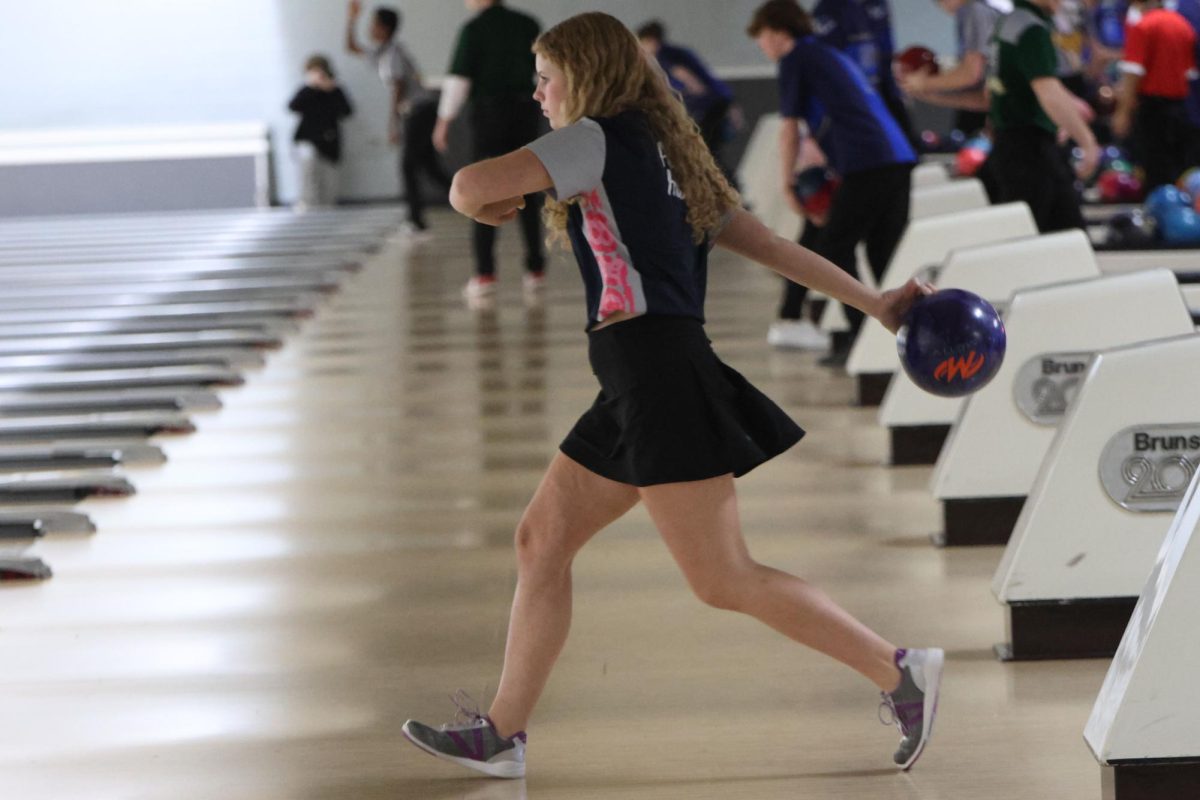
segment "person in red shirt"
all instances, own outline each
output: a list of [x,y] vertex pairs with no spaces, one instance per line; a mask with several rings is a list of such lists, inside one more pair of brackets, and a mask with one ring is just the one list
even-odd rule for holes
[[1146,189],[1174,182],[1186,167],[1187,152],[1191,133],[1186,114],[1185,103],[1189,88],[1188,79],[1195,71],[1196,34],[1184,17],[1174,11],[1163,8],[1161,0],[1135,0],[1131,5],[1127,21],[1125,46],[1120,66],[1123,76],[1118,93],[1118,106],[1112,122],[1114,134],[1121,139],[1131,135],[1135,157],[1146,170]]

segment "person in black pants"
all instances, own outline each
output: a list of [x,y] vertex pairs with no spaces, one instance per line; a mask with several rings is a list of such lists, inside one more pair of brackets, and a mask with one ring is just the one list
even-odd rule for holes
[[1100,151],[1094,135],[1081,115],[1076,100],[1057,77],[1058,59],[1052,40],[1052,12],[1057,0],[1015,0],[1015,12],[1000,19],[993,38],[994,65],[989,81],[991,103],[989,116],[996,137],[989,160],[996,182],[996,203],[1023,201],[1029,205],[1041,233],[1084,227],[1079,198],[1069,166],[1055,139],[1060,128],[1084,151],[1077,168],[1080,178],[1091,174],[1099,163]]
[[341,142],[340,121],[354,113],[345,93],[337,83],[329,59],[322,55],[312,55],[305,62],[305,84],[291,99],[288,108],[301,116],[294,135],[297,159],[300,165],[300,185],[295,210],[300,211],[336,204],[337,194],[338,163],[341,157]]
[[424,87],[420,71],[414,59],[398,36],[402,20],[400,13],[393,8],[381,7],[373,9],[368,35],[373,46],[368,48],[359,44],[354,31],[362,9],[361,0],[350,0],[345,38],[346,51],[370,59],[389,93],[388,137],[391,144],[401,147],[400,176],[408,206],[408,231],[415,233],[426,230],[427,226],[424,216],[424,201],[417,176],[423,172],[443,191],[448,192],[451,180],[430,142],[436,115],[436,102],[431,92]]
[[[537,19],[506,7],[500,0],[465,0],[468,9],[480,12],[460,29],[448,74],[444,82],[433,137],[434,146],[443,153],[448,149],[449,127],[469,98],[474,158],[478,160],[502,155],[532,142],[540,133],[542,116],[537,102],[533,100],[535,65],[532,47],[541,30]],[[519,215],[526,248],[526,272],[523,283],[527,301],[536,301],[544,284],[545,258],[540,214],[542,202],[540,193],[525,196],[525,204]],[[462,291],[469,304],[486,302],[496,291],[495,227],[474,222],[475,273]]]
[[[856,245],[864,242],[872,272],[880,279],[908,224],[912,169],[917,156],[883,101],[851,63],[836,50],[814,38],[812,17],[793,0],[770,0],[758,9],[747,31],[767,57],[777,62],[781,109],[780,162],[785,198],[799,215],[805,211],[789,188],[801,145],[802,128],[814,135],[842,182],[833,197],[832,206],[816,251],[849,273],[857,274]],[[848,307],[846,311],[851,337],[836,342],[833,350],[821,364],[842,367],[864,318],[861,312]]]

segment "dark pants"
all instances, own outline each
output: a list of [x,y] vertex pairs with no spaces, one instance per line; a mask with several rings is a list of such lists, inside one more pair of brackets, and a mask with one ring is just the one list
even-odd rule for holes
[[958,130],[969,136],[975,135],[983,131],[987,125],[988,114],[985,112],[960,109],[955,112],[953,126]]
[[1039,127],[1030,126],[998,130],[989,160],[989,168],[995,180],[997,203],[1023,201],[1028,203],[1040,233],[1085,227],[1080,205],[1080,197],[1075,185],[1075,175],[1067,159],[1057,145],[1054,134]]
[[430,101],[414,106],[404,119],[403,138],[403,151],[400,163],[401,179],[409,209],[409,220],[417,227],[422,229],[426,227],[424,219],[424,204],[417,175],[424,173],[441,189],[448,193],[452,180],[447,173],[432,143],[432,135],[437,117],[437,103]]
[[[856,247],[861,243],[865,244],[868,263],[877,281],[881,278],[909,222],[912,164],[895,164],[846,175],[833,198],[829,218],[820,235],[816,251],[851,275],[857,277]],[[851,341],[860,328],[865,315],[857,309],[846,305],[845,311],[850,327]]]
[[733,102],[725,99],[718,99],[704,113],[697,121],[703,139],[718,166],[734,188],[738,188],[733,171],[726,164],[722,155],[725,143],[725,133],[726,119]]
[[921,152],[921,141],[914,131],[907,107],[902,97],[893,93],[885,87],[881,92],[881,96],[891,115],[905,137],[916,152]]
[[[472,101],[471,112],[475,160],[497,157],[519,149],[538,137],[541,117],[539,106],[526,94],[510,96],[476,99]],[[519,220],[526,246],[526,267],[529,272],[540,273],[546,267],[540,214],[544,195],[537,193],[525,197],[526,207],[519,212]],[[474,222],[473,240],[477,275],[492,276],[496,270],[494,251],[497,228]]]
[[1158,186],[1174,183],[1188,166],[1188,155],[1191,133],[1183,100],[1143,95],[1139,96],[1133,129],[1133,158],[1144,167],[1146,175],[1144,188],[1149,191]]
[[[785,320],[800,320],[802,316],[803,304],[809,291],[808,287],[784,278],[784,290],[782,303],[779,314],[779,318]],[[806,220],[798,243],[807,249],[816,251],[823,228]]]

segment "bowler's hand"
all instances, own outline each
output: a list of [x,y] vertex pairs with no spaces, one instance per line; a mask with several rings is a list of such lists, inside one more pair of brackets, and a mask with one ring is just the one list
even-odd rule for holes
[[476,222],[497,227],[514,219],[520,210],[525,208],[525,200],[522,195],[488,204],[481,209],[473,218]]
[[874,315],[891,333],[896,333],[902,324],[905,317],[914,303],[923,296],[934,294],[937,290],[930,284],[922,282],[916,278],[912,278],[900,288],[889,290],[881,293],[879,304],[879,313]]

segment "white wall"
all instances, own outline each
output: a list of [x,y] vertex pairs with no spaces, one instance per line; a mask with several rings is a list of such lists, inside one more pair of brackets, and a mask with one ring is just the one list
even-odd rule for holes
[[[345,0],[0,0],[0,47],[10,71],[0,92],[0,130],[241,121],[268,121],[277,145],[277,176],[281,199],[290,200],[295,183],[286,147],[295,124],[285,105],[299,84],[303,59],[314,51],[330,55],[358,111],[345,127],[347,156],[343,170],[343,195],[352,198],[390,197],[398,194],[394,154],[385,142],[385,94],[371,68],[342,52]],[[582,10],[603,9],[634,26],[654,16],[665,20],[672,38],[697,48],[715,67],[771,71],[743,30],[759,0],[513,0],[512,5],[534,14],[547,26]],[[455,32],[468,15],[461,0],[384,0],[401,9],[405,17],[401,34],[428,75],[439,76],[447,66]],[[952,50],[952,25],[930,0],[891,0],[900,45],[918,41],[948,52]]]

